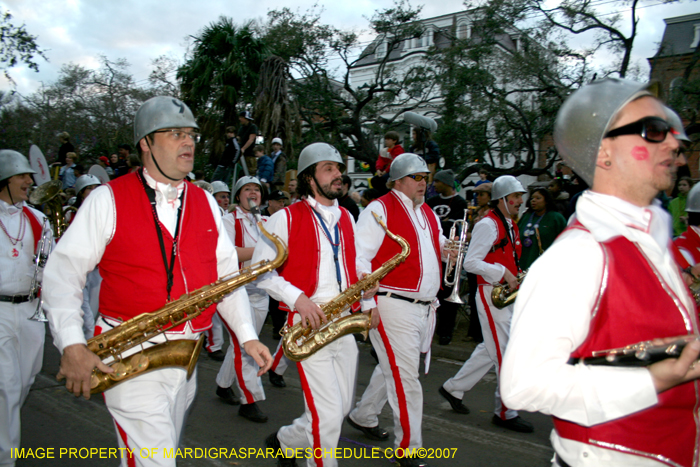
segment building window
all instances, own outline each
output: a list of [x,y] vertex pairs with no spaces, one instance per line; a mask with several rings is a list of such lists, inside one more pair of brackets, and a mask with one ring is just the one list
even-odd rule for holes
[[700,42],[700,24],[694,24],[694,37],[693,41],[690,46],[691,49],[695,49],[698,45]]
[[468,39],[470,35],[470,32],[469,27],[467,23],[461,23],[458,25],[457,32],[457,38],[460,39]]
[[385,57],[387,53],[387,44],[386,42],[383,38],[379,44],[378,44],[375,52],[377,59],[381,59]]

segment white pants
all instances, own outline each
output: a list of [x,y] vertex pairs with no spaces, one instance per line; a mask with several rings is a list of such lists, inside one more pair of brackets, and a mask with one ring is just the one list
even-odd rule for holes
[[508,342],[513,309],[512,305],[501,309],[495,308],[490,297],[494,286],[486,285],[480,285],[477,290],[476,301],[484,341],[477,346],[470,357],[455,376],[443,384],[444,389],[459,400],[463,398],[464,392],[468,391],[482,379],[495,364],[498,377],[498,381],[495,393],[495,406],[494,413],[504,420],[518,417],[517,411],[509,409],[502,404],[499,388],[501,362]]
[[36,310],[37,300],[20,304],[0,303],[0,466],[14,466],[15,462],[11,457],[11,449],[20,447],[20,410],[35,379],[42,366],[45,331],[45,323],[29,320]]
[[[145,374],[124,382],[108,390],[104,394],[106,404],[113,418],[117,432],[119,447],[133,450],[133,457],[125,456],[121,459],[121,467],[176,467],[176,461],[173,456],[166,458],[165,451],[178,448],[187,412],[195,397],[197,376],[195,371],[190,379],[186,380],[186,370],[178,368],[165,368]],[[160,448],[153,456],[146,454],[146,448]]]
[[[257,374],[260,368],[252,357],[247,354],[231,329],[224,323],[232,343],[227,350],[225,358],[216,377],[216,382],[219,387],[227,388],[236,383],[241,404],[249,404],[266,399],[261,379]],[[251,292],[249,296],[251,312],[257,335],[259,335],[268,311],[269,295]]]
[[223,323],[217,312],[212,317],[212,325],[210,329],[206,331],[206,347],[207,352],[211,353],[222,349],[224,341],[223,334]]
[[421,343],[429,331],[429,320],[430,306],[414,304],[398,299],[378,296],[378,306],[381,322],[378,328],[370,331],[372,343],[377,353],[379,363],[373,373],[369,384],[356,408],[351,412],[350,417],[359,425],[373,427],[378,425],[378,417],[387,399],[392,409],[394,417],[395,448],[422,448],[421,424],[422,420],[423,398],[422,388],[419,379],[419,366]]
[[[354,395],[358,357],[357,343],[352,335],[347,335],[334,341],[305,360],[297,364],[305,400],[305,412],[290,425],[282,427],[278,432],[278,438],[283,449],[313,449],[320,457],[324,451],[333,451],[337,447],[344,419],[350,411]],[[309,455],[305,464],[309,467],[335,467],[339,463],[330,455],[326,457],[315,458]],[[297,322],[299,316],[295,314]]]

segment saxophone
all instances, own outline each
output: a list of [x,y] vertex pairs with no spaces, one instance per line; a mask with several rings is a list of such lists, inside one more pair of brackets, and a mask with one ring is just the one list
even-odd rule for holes
[[[514,303],[517,297],[518,289],[511,291],[509,286],[506,284],[500,284],[493,287],[491,296],[494,307],[501,309]],[[515,277],[519,286],[526,277],[527,271],[522,271]]]
[[153,312],[139,315],[102,334],[88,340],[87,347],[102,360],[111,359],[108,365],[115,369],[114,373],[106,374],[94,368],[91,378],[91,394],[100,393],[124,381],[149,371],[165,367],[179,366],[187,370],[188,380],[194,371],[203,342],[204,334],[197,340],[174,340],[155,345],[131,356],[122,358],[125,352],[200,315],[203,310],[220,301],[234,290],[255,280],[260,276],[279,267],[287,259],[287,248],[283,241],[273,234],[268,233],[259,222],[260,232],[274,243],[277,249],[277,255],[272,261],[264,260],[250,266],[185,295]]
[[387,235],[401,246],[402,251],[394,256],[375,271],[361,279],[341,293],[332,300],[320,307],[327,317],[327,323],[315,330],[310,327],[304,328],[300,322],[292,326],[286,325],[280,333],[283,339],[283,352],[290,361],[299,362],[307,358],[336,339],[351,333],[360,332],[366,337],[371,323],[371,313],[354,313],[343,318],[339,317],[342,312],[361,298],[364,290],[370,289],[396,267],[407,259],[410,253],[410,247],[407,241],[403,238],[390,232],[379,216],[373,212],[375,219],[382,227]]

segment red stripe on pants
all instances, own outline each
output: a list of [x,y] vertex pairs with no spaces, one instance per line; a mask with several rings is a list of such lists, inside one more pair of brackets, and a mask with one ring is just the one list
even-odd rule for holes
[[248,405],[255,402],[255,401],[253,396],[247,387],[242,372],[242,357],[240,345],[235,334],[228,325],[225,320],[222,320],[231,338],[231,346],[233,347],[234,355],[234,366],[240,389],[241,389]]
[[126,432],[122,428],[118,423],[114,420],[116,426],[119,434],[124,444],[127,449],[128,458],[127,463],[128,467],[136,467],[135,460],[129,449],[128,441]]
[[399,408],[399,416],[400,422],[403,432],[403,437],[399,446],[405,450],[409,447],[410,441],[410,424],[405,393],[402,382],[399,368],[396,363],[396,359],[392,348],[382,322],[381,321],[377,329],[382,338],[390,365],[396,389]]
[[306,403],[312,416],[312,425],[313,447],[314,457],[317,461],[317,467],[323,467],[323,462],[322,458],[316,458],[316,451],[318,449],[322,453],[320,438],[319,419],[317,410],[313,398],[309,384],[303,369],[302,362],[297,362],[297,366],[300,377],[303,392],[305,397]]
[[[489,306],[483,290],[485,287],[479,286],[479,291],[482,303],[484,307],[488,320],[489,327],[494,341],[497,355],[498,365],[497,372],[500,379],[500,370],[502,363],[502,356],[497,332],[491,310]],[[501,398],[501,408],[500,419],[505,420],[507,408]]]

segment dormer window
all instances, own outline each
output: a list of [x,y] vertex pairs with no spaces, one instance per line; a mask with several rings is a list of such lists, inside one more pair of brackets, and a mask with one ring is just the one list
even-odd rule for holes
[[463,22],[458,25],[457,32],[457,38],[460,39],[468,39],[470,36],[470,29],[468,24]]
[[694,24],[694,37],[693,41],[689,47],[692,49],[696,48],[700,42],[700,24]]

